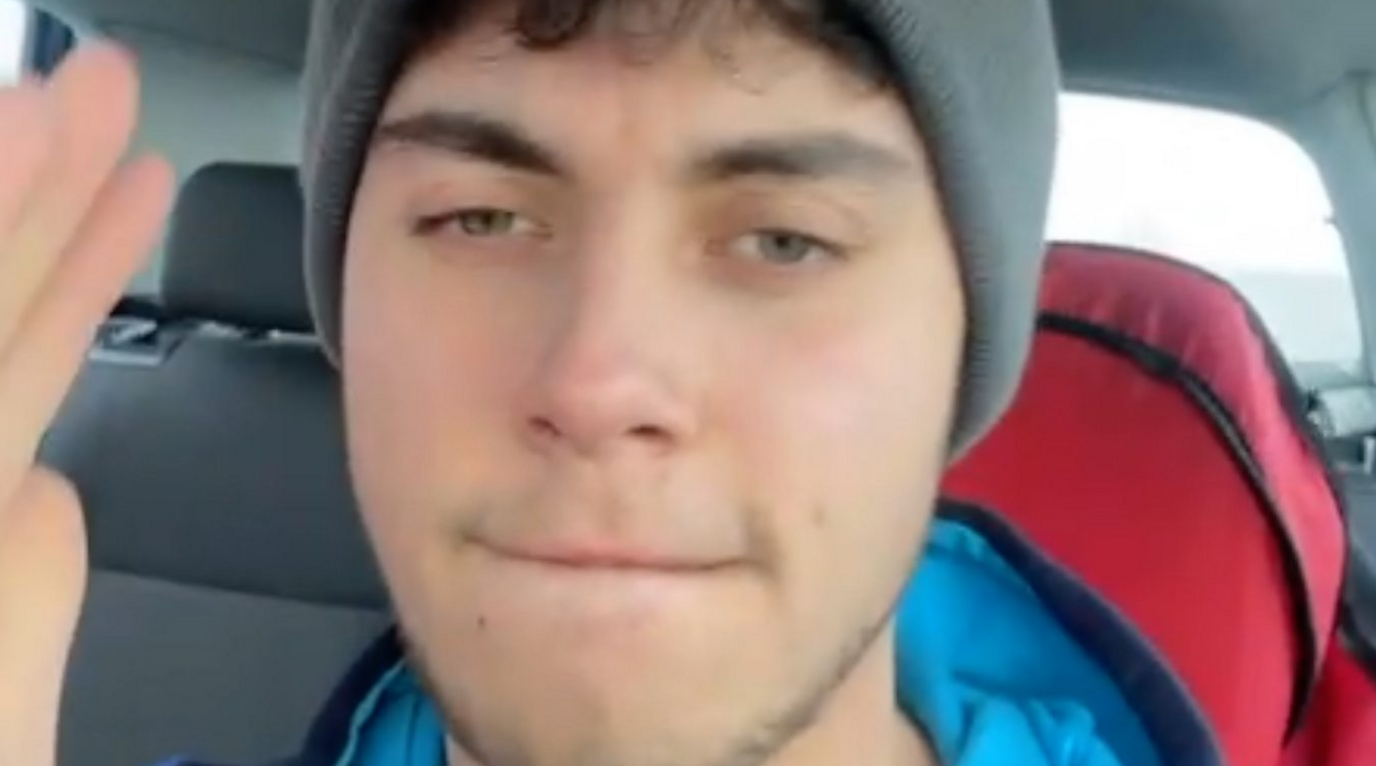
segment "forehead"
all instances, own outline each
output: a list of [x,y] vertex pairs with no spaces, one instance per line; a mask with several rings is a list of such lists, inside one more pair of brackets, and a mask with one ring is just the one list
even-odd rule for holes
[[827,129],[841,127],[908,147],[920,155],[916,131],[900,98],[819,45],[782,33],[771,19],[739,10],[746,3],[712,3],[689,22],[666,33],[667,25],[656,19],[614,18],[592,25],[582,35],[552,48],[535,50],[523,47],[511,31],[510,4],[500,3],[464,19],[460,28],[433,42],[407,68],[389,100],[388,117],[441,106],[491,111],[503,118],[558,131],[618,124],[621,131],[657,128],[664,133]]

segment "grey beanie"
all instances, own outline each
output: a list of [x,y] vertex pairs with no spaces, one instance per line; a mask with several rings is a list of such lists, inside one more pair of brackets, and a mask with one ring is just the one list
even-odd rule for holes
[[[884,46],[930,154],[958,254],[968,309],[968,331],[952,450],[959,455],[987,431],[1005,410],[1019,382],[1032,337],[1055,150],[1059,76],[1048,0],[847,0]],[[306,70],[307,125],[301,175],[307,202],[306,266],[313,313],[328,349],[338,356],[343,260],[353,199],[377,119],[407,54],[407,20],[418,0],[315,0]]]

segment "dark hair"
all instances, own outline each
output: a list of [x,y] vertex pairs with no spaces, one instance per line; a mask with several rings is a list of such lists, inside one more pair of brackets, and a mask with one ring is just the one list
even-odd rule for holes
[[[581,39],[598,20],[612,19],[622,25],[621,30],[630,37],[666,40],[676,37],[707,12],[725,5],[740,19],[761,20],[793,39],[819,48],[871,82],[882,85],[889,82],[891,69],[885,50],[849,3],[832,0],[510,0],[514,5],[509,32],[519,45],[534,50],[551,50]],[[461,0],[422,0],[413,4],[409,22],[412,55],[420,54],[463,26],[471,14],[492,2],[465,2]]]

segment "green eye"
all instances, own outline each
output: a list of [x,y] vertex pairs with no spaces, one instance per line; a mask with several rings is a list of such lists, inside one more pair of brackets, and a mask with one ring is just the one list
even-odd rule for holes
[[804,261],[817,250],[817,245],[813,240],[799,235],[781,232],[769,232],[758,235],[760,255],[766,260],[774,263],[789,264],[798,263]]
[[520,219],[518,215],[510,211],[491,209],[464,210],[455,215],[454,222],[465,234],[478,237],[487,237],[498,236],[516,233]]
[[474,238],[487,238],[532,236],[540,233],[540,227],[536,222],[516,212],[495,208],[467,208],[421,218],[414,223],[415,234],[428,235],[448,233]]
[[784,230],[764,230],[751,233],[740,238],[732,245],[731,250],[741,257],[760,261],[777,266],[795,266],[819,257],[825,258],[837,256],[835,249],[814,237]]

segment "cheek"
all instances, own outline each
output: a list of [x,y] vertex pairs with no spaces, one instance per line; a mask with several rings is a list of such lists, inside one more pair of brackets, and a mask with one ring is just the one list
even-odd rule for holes
[[453,486],[490,485],[510,443],[512,402],[524,355],[522,337],[530,337],[533,314],[519,307],[530,298],[479,275],[457,273],[405,236],[392,234],[375,220],[360,216],[354,224],[347,264],[344,311],[344,373],[351,460],[365,511],[390,516],[379,509],[440,507],[453,502]]
[[723,368],[734,370],[728,417],[736,424],[738,482],[770,495],[758,504],[778,517],[769,520],[786,568],[799,578],[829,577],[847,563],[886,579],[911,563],[914,548],[927,522],[938,478],[943,469],[962,337],[960,305],[946,294],[874,300],[870,305],[894,305],[896,310],[854,310],[794,327],[783,337],[767,333],[732,345],[736,355]]

